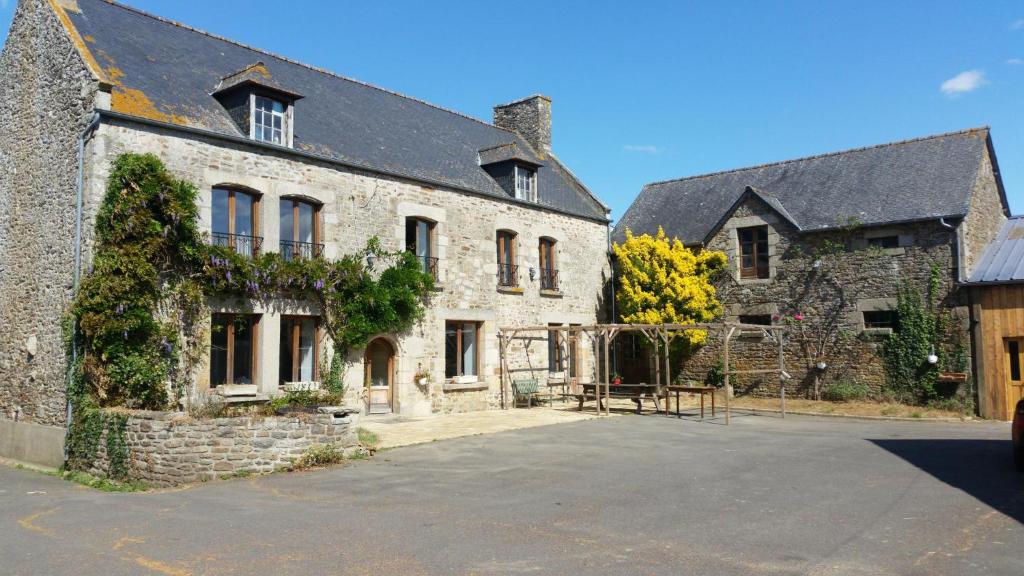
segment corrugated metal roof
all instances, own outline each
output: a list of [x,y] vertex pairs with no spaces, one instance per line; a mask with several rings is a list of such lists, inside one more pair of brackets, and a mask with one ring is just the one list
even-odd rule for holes
[[[218,132],[232,136],[244,136],[212,93],[241,71],[262,82],[304,96],[294,104],[294,149],[414,179],[470,190],[514,202],[478,163],[478,151],[499,145],[513,143],[523,150],[532,150],[519,135],[465,115],[301,63],[120,5],[102,0],[77,0],[73,9],[65,9],[64,19],[83,40],[75,46],[94,62],[112,86],[112,110],[133,116]],[[537,168],[538,204],[570,214],[604,220],[606,209],[575,177],[550,163]]]
[[1024,282],[1024,216],[1015,216],[1006,221],[996,237],[986,248],[978,264],[968,280],[967,284],[1011,283]]

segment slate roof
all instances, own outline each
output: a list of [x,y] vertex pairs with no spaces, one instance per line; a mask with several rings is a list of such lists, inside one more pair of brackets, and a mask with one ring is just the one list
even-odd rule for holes
[[868,226],[890,223],[966,216],[971,192],[984,153],[990,153],[1003,199],[1004,212],[1008,210],[987,127],[978,128],[745,168],[647,184],[616,226],[615,237],[622,238],[627,227],[637,234],[655,233],[660,224],[668,235],[677,237],[688,245],[703,243],[745,194],[755,193],[802,231],[826,230],[846,225],[851,217]]
[[[112,110],[133,116],[217,132],[232,136],[244,136],[212,94],[224,79],[259,62],[261,81],[304,96],[294,104],[294,149],[349,164],[513,201],[477,162],[479,150],[511,142],[528,151],[533,149],[518,135],[485,122],[414,99],[262,51],[121,5],[103,0],[61,0],[53,5],[76,45],[99,78],[112,84]],[[582,184],[555,160],[537,170],[539,205],[577,216],[605,221],[608,209]]]
[[994,240],[987,246],[981,258],[967,282],[969,284],[998,284],[1024,282],[1024,216],[1016,216],[1008,219],[1004,224]]

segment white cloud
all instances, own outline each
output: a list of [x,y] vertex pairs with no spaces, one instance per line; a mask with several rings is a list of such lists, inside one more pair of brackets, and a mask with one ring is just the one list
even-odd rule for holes
[[960,73],[942,83],[940,89],[945,95],[957,95],[971,92],[983,85],[987,83],[984,72],[980,70],[969,70]]
[[654,145],[640,145],[628,144],[623,146],[623,151],[630,152],[648,154],[655,155],[660,153],[661,149]]
[[1006,64],[1014,66],[1024,64],[1024,59],[1018,58],[1011,58],[1006,61]]
[[1012,22],[1009,26],[1009,30],[1019,30],[1024,29],[1024,19],[1019,19]]

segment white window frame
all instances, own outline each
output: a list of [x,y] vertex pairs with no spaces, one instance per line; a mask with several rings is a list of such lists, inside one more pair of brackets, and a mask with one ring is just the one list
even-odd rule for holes
[[[290,104],[286,101],[259,94],[254,92],[250,94],[250,129],[249,134],[250,138],[262,142],[290,147],[292,146],[292,132],[291,128],[292,108]],[[283,110],[280,114],[270,111],[271,118],[279,115],[281,118],[281,142],[275,142],[272,140],[266,140],[256,137],[256,124],[257,102],[260,98],[273,102],[279,102],[282,106]]]
[[[537,197],[536,190],[536,171],[516,164],[514,167],[514,191],[516,199],[525,200],[535,202]],[[529,188],[525,190],[520,187],[520,176],[521,172],[525,172],[528,176],[525,180],[527,181]]]

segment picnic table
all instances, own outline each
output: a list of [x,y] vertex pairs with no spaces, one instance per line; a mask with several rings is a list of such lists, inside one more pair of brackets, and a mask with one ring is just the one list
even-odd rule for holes
[[[655,405],[656,413],[661,412],[659,398],[666,398],[666,413],[668,408],[667,402],[668,396],[664,389],[655,384],[638,383],[634,384],[611,384],[608,393],[608,398],[627,398],[637,404],[636,413],[640,414],[644,397],[652,399]],[[609,384],[583,383],[579,385],[583,391],[575,395],[579,402],[579,410],[582,411],[584,402],[593,399],[597,401],[599,410],[603,409],[601,398],[603,397],[605,388]]]
[[[711,411],[713,418],[715,415],[715,398],[714,393],[716,388],[709,386],[701,386],[669,385],[667,388],[668,395],[675,391],[676,403],[676,417],[680,416],[680,392],[700,394],[700,410],[701,418],[704,419],[705,404],[704,395],[710,395],[711,399]],[[666,413],[668,408],[668,397],[666,400]]]

